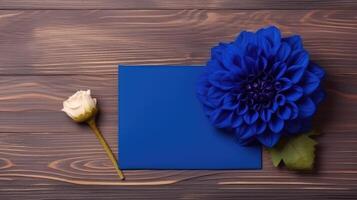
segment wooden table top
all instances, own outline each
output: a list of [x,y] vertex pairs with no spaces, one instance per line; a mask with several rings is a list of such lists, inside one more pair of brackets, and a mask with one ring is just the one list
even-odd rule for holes
[[[35,200],[50,199],[244,199],[251,196],[255,199],[357,199],[357,0],[332,1],[298,0],[283,1],[279,0],[166,0],[134,0],[128,1],[100,0],[0,0],[0,180],[0,200],[31,199]],[[61,111],[62,101],[78,89],[91,89],[94,96],[98,98],[101,110],[99,126],[113,149],[117,150],[117,64],[153,64],[192,65],[203,64],[208,59],[210,48],[220,41],[230,41],[242,30],[254,30],[270,24],[276,25],[282,29],[284,35],[302,34],[306,49],[311,52],[311,57],[327,70],[326,84],[328,98],[319,110],[315,123],[323,134],[317,138],[319,142],[315,172],[309,173],[288,172],[285,168],[273,168],[268,153],[263,152],[263,170],[251,171],[197,171],[192,170],[162,171],[158,170],[126,171],[127,181],[120,183],[109,160],[97,140],[87,127],[75,124]]]

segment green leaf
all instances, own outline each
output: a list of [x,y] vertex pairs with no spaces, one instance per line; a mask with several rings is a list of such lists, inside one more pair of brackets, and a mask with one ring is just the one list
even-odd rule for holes
[[276,167],[278,167],[281,162],[283,158],[281,152],[284,147],[285,143],[286,145],[286,140],[285,140],[282,138],[278,144],[273,148],[270,148],[269,147],[268,152],[270,152],[273,164]]
[[273,165],[276,167],[278,167],[282,159],[283,159],[281,153],[278,151],[274,149],[271,149],[270,152],[272,160]]
[[311,135],[316,135],[309,132],[310,133],[300,135],[293,137],[281,140],[278,145],[267,150],[270,152],[273,164],[276,167],[283,161],[285,165],[288,169],[295,170],[312,170],[314,162],[315,154],[314,155],[315,149],[316,141],[309,137]]

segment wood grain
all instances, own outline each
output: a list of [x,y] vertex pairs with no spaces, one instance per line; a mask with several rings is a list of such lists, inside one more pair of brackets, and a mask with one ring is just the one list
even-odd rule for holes
[[[329,98],[321,108],[315,124],[324,134],[318,138],[319,144],[317,166],[316,172],[309,174],[296,173],[273,168],[270,162],[268,154],[264,153],[263,157],[264,161],[263,170],[249,171],[125,171],[128,179],[124,182],[118,181],[115,172],[97,140],[87,127],[73,123],[64,113],[60,112],[61,101],[73,92],[73,88],[85,89],[91,87],[94,96],[100,100],[99,104],[102,111],[99,120],[99,125],[112,147],[117,150],[117,93],[117,77],[112,75],[99,75],[46,76],[3,76],[1,80],[0,109],[1,114],[0,126],[1,130],[0,135],[0,195],[9,195],[20,192],[20,198],[23,194],[29,199],[34,199],[46,193],[57,199],[66,198],[62,191],[80,198],[89,199],[94,196],[104,198],[145,199],[170,198],[213,199],[217,198],[230,199],[237,197],[250,197],[253,190],[255,199],[276,198],[277,194],[282,199],[290,196],[292,191],[301,191],[302,196],[313,196],[318,199],[322,199],[333,196],[337,198],[342,197],[355,197],[357,188],[356,164],[357,164],[356,149],[357,136],[354,131],[357,129],[356,120],[357,105],[354,103],[357,96],[357,78],[354,74],[342,75],[335,75],[328,72],[326,86]],[[87,192],[95,188],[96,192]],[[349,80],[348,85],[344,80]]]
[[116,64],[169,64],[173,65],[188,64],[204,64],[208,58],[210,48],[221,41],[232,41],[241,30],[253,30],[272,24],[279,26],[283,31],[284,35],[301,34],[304,38],[305,45],[314,60],[327,67],[333,73],[339,74],[356,72],[355,68],[357,51],[357,41],[355,37],[357,33],[357,15],[355,11],[253,11],[188,10],[152,11],[143,10],[137,11],[118,10],[112,11],[0,11],[0,29],[2,30],[0,40],[0,74],[5,75],[28,74],[45,75],[64,74],[116,74]]
[[[93,199],[245,199],[357,199],[357,100],[357,38],[357,2],[351,0],[335,1],[331,0],[325,1],[240,0],[190,1],[160,1],[68,0],[64,1],[52,0],[1,0],[0,8],[0,200],[11,200],[28,199],[32,200]],[[95,137],[86,126],[75,124],[60,110],[62,101],[78,89],[92,89],[93,95],[98,98],[100,107],[99,126],[111,146],[117,151],[117,99],[117,64],[148,64],[195,65],[205,63],[209,55],[209,49],[219,41],[230,41],[243,29],[253,30],[271,24],[278,25],[283,31],[284,35],[301,34],[304,38],[306,49],[310,51],[312,58],[324,67],[328,73],[325,83],[328,96],[315,119],[315,125],[323,134],[317,138],[319,143],[315,171],[311,173],[298,173],[272,167],[268,153],[263,154],[263,170],[231,171],[169,170],[125,171],[128,181],[119,182],[112,166]]]
[[304,9],[357,9],[357,2],[353,0],[288,0],[213,0],[167,0],[163,1],[157,0],[130,0],[126,1],[108,0],[45,0],[2,0],[0,3],[0,9],[133,9],[137,10],[144,9],[216,9],[273,9]]

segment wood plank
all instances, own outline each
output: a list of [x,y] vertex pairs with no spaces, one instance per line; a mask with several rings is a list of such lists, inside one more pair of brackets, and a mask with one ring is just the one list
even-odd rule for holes
[[292,0],[288,1],[276,0],[197,0],[167,0],[163,1],[157,0],[133,0],[127,1],[105,0],[43,0],[2,0],[0,3],[0,9],[357,9],[357,2],[353,0]]
[[102,112],[99,122],[99,126],[113,148],[117,150],[117,75],[31,76],[2,76],[0,80],[0,136],[0,198],[2,194],[7,199],[36,199],[40,198],[57,199],[64,199],[69,196],[73,199],[171,199],[175,198],[190,199],[234,199],[254,196],[254,199],[284,199],[299,191],[298,199],[313,197],[317,199],[336,198],[355,198],[357,194],[357,172],[355,167],[357,163],[357,137],[356,133],[357,107],[357,76],[353,74],[336,75],[332,73],[330,68],[326,68],[328,77],[325,83],[329,97],[319,111],[315,124],[324,134],[317,138],[319,142],[317,165],[317,171],[310,174],[295,173],[273,167],[265,151],[263,157],[263,170],[233,171],[158,170],[134,171],[125,171],[128,180],[124,182],[118,181],[115,172],[97,140],[87,127],[73,123],[61,110],[61,101],[73,93],[73,89],[84,89],[91,88],[94,96],[98,98]]
[[47,11],[42,10],[38,11],[0,11],[0,29],[4,31],[0,32],[0,75],[19,75],[34,74],[39,75],[72,74],[115,74],[117,64],[170,64],[174,65],[187,64],[204,64],[209,57],[209,49],[220,41],[232,41],[241,30],[254,30],[270,24],[278,25],[282,30],[284,35],[301,34],[304,38],[306,48],[311,52],[312,58],[335,74],[356,73],[357,53],[357,12],[346,10],[331,11],[327,10],[314,10],[310,11],[298,10],[281,10],[259,11],[253,10],[242,11],[234,10],[120,10],[107,10],[95,11],[83,10],[79,11],[53,10]]
[[[357,109],[356,43],[357,18],[354,11],[306,10],[299,11],[213,10],[176,10],[164,11],[152,10],[130,11],[122,10],[88,11],[41,10],[37,11],[0,11],[0,53],[0,151],[0,199],[12,200],[23,199],[217,199],[300,199],[357,199],[356,143],[357,139],[356,131]],[[272,167],[268,155],[264,152],[264,169],[257,171],[127,171],[128,181],[118,182],[112,166],[92,133],[86,127],[75,124],[60,111],[62,101],[77,89],[92,89],[94,96],[98,97],[102,112],[98,124],[112,147],[117,150],[117,84],[116,67],[117,63],[132,64],[203,64],[209,55],[208,49],[220,40],[228,41],[234,38],[235,33],[245,29],[253,30],[267,24],[278,24],[286,34],[299,33],[305,37],[305,43],[313,58],[323,65],[327,71],[326,87],[329,97],[319,111],[315,124],[324,134],[316,139],[319,140],[317,170],[310,174],[296,173]],[[88,6],[97,5],[88,0]],[[69,6],[70,1],[62,1]],[[46,6],[46,2],[37,3]]]

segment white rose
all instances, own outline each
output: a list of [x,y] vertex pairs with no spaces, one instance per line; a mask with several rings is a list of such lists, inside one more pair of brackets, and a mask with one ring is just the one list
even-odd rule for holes
[[106,152],[109,158],[112,162],[117,172],[117,173],[121,180],[125,180],[125,177],[119,166],[118,162],[108,144],[98,128],[95,121],[95,116],[98,110],[97,107],[97,100],[91,97],[90,90],[85,91],[78,91],[73,95],[63,102],[63,107],[62,111],[63,111],[76,122],[86,122],[93,131]]
[[62,111],[63,111],[76,122],[83,122],[87,121],[95,116],[97,109],[96,105],[97,101],[96,99],[91,97],[90,90],[84,91],[80,90],[82,91],[78,91],[73,95],[63,102],[63,107]]

